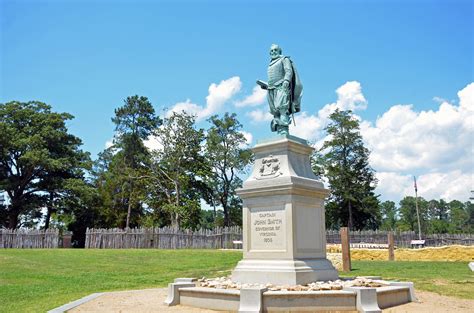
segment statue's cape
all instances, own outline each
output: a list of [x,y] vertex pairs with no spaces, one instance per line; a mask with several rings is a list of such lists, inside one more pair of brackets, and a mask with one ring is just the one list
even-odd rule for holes
[[291,102],[290,107],[289,109],[290,113],[296,113],[301,111],[301,100],[303,93],[303,86],[299,77],[298,73],[294,64],[292,60],[288,57],[285,57],[289,59],[292,66],[293,72],[291,86]]

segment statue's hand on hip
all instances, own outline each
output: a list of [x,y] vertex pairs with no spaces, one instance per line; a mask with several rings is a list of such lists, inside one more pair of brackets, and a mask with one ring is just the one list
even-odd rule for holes
[[289,90],[289,83],[286,79],[283,83],[283,88],[287,93]]

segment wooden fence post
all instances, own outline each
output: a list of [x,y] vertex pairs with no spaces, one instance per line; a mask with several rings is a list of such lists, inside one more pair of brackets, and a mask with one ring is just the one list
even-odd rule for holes
[[393,261],[395,260],[394,249],[394,235],[392,231],[388,232],[388,257],[389,261]]
[[350,250],[350,246],[349,229],[346,227],[341,227],[340,230],[341,241],[342,251],[343,271],[347,272],[351,271],[351,265]]

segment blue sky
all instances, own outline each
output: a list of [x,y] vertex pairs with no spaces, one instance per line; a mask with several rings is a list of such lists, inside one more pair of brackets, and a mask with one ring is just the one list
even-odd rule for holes
[[[364,139],[373,152],[371,163],[379,174],[381,198],[396,200],[412,191],[411,175],[418,175],[420,194],[428,198],[467,199],[473,186],[473,86],[473,1],[255,1],[60,1],[3,1],[0,5],[1,46],[0,55],[0,102],[38,100],[48,103],[56,110],[69,112],[76,117],[69,124],[71,132],[83,139],[85,149],[96,155],[114,135],[110,119],[125,97],[136,94],[148,97],[160,115],[175,107],[214,114],[236,112],[251,142],[270,136],[269,123],[264,115],[266,105],[261,93],[243,102],[253,91],[256,79],[266,79],[269,46],[277,42],[296,64],[304,86],[303,111],[297,119],[298,127],[294,133],[314,142],[323,141],[327,112],[335,107],[352,108],[361,120]],[[198,124],[206,128],[205,115]]]

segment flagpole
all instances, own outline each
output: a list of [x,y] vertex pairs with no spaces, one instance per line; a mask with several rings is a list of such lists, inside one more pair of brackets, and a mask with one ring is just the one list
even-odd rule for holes
[[416,178],[414,175],[414,179],[415,197],[415,202],[417,215],[418,227],[418,234],[419,240],[422,240],[421,229],[420,217],[419,212],[418,204],[417,193],[417,189]]

